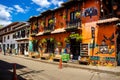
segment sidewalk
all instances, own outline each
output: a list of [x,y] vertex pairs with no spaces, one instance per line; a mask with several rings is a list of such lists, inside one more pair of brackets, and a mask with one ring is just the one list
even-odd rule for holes
[[[111,74],[118,75],[120,76],[120,66],[113,67],[103,66],[99,66],[85,65],[77,64],[69,62],[67,63],[63,63],[63,68],[66,67],[76,68],[80,69],[91,70],[97,72],[107,73]],[[11,55],[14,57],[24,58],[25,59],[32,60],[36,61],[50,64],[59,65],[59,62],[57,62],[50,60],[42,60],[39,58],[35,58],[27,57],[23,55]]]

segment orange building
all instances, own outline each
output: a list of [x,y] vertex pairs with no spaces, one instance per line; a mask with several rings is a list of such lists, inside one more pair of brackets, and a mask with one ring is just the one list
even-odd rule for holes
[[70,0],[70,1],[63,3],[59,8],[52,10],[48,10],[44,12],[42,12],[39,16],[35,16],[30,18],[29,21],[31,24],[31,28],[30,47],[30,51],[32,52],[36,52],[40,53],[41,58],[45,58],[46,59],[51,58],[51,55],[54,54],[54,57],[52,56],[53,59],[60,59],[60,54],[65,53],[70,54],[72,58],[72,59],[77,60],[81,63],[107,65],[115,65],[118,60],[118,59],[117,55],[119,51],[119,47],[118,46],[120,43],[119,38],[119,23],[120,11],[118,7],[120,6],[120,1],[118,0],[110,0],[112,1],[104,0]]

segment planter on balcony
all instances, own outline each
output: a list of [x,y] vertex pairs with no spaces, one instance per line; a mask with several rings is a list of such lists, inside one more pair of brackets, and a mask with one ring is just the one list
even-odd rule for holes
[[79,28],[75,25],[73,26],[70,26],[68,25],[65,30],[69,31],[73,30],[71,31],[76,30]]
[[82,35],[80,35],[77,33],[74,34],[70,34],[72,35],[68,36],[72,39],[76,39],[77,43],[78,42],[82,40]]
[[63,19],[66,19],[68,17],[65,15],[63,15]]
[[45,29],[44,34],[50,34],[51,32],[51,30],[46,30]]
[[36,36],[36,33],[33,33],[29,35],[32,37]]
[[41,23],[42,28],[43,27],[45,26],[45,22],[43,20]]
[[76,12],[75,15],[77,18],[80,18],[80,14],[81,16],[80,12]]
[[49,24],[53,24],[54,22],[53,18],[52,20],[51,18],[49,21]]

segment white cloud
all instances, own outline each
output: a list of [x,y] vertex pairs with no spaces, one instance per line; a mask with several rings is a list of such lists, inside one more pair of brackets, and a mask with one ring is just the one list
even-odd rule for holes
[[18,5],[14,5],[14,9],[15,7],[17,12],[25,13],[25,10]]
[[32,0],[33,2],[34,3],[40,6],[40,7],[47,8],[49,7],[51,3],[47,0]]
[[61,6],[61,3],[63,3],[63,0],[53,0],[50,2],[56,6]]
[[36,11],[41,11],[43,9],[41,8],[37,8]]
[[13,8],[5,6],[1,4],[0,5],[0,24],[3,25],[7,25],[11,23],[11,14],[10,13],[12,12]]
[[6,26],[7,25],[11,23],[12,23],[12,21],[8,21],[2,20],[0,18],[0,25]]
[[58,3],[59,8],[63,2],[64,1],[61,1],[59,2]]

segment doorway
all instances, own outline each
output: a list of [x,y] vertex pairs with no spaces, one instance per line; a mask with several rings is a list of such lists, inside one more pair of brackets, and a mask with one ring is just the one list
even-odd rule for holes
[[54,42],[52,42],[49,40],[47,40],[47,53],[54,53],[54,47],[55,49],[54,45]]
[[117,41],[116,39],[117,43],[117,62],[119,67],[120,65],[120,27],[118,27],[116,32],[117,34]]
[[80,42],[78,42],[77,43],[76,38],[72,38],[71,40],[70,38],[70,49],[71,53],[73,56],[73,60],[78,60],[78,58],[80,55]]

